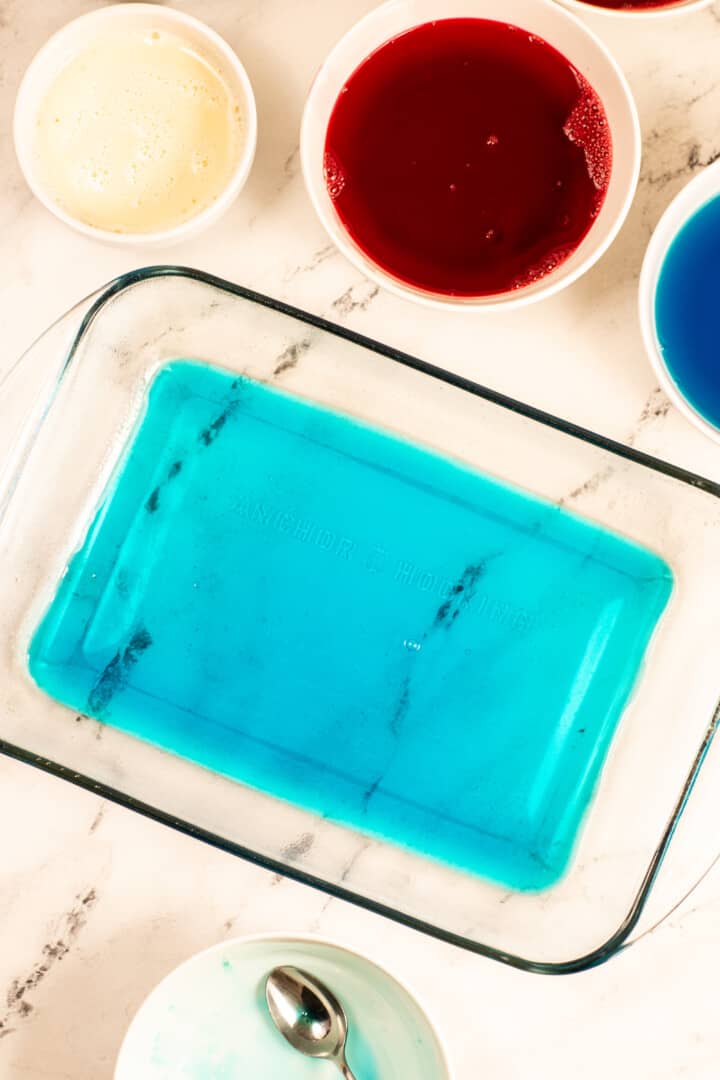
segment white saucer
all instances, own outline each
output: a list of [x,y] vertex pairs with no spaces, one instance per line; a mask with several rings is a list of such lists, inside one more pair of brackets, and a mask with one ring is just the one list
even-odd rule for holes
[[385,971],[359,955],[320,939],[271,936],[237,939],[199,953],[170,974],[150,995],[132,1022],[118,1058],[114,1080],[280,1080],[335,1080],[340,1075],[332,1064],[303,1057],[287,1045],[272,1024],[264,1000],[264,978],[275,965],[291,964],[308,970],[324,981],[342,1001],[349,1018],[348,1061],[360,1080],[450,1080],[450,1070],[437,1034],[411,994]]

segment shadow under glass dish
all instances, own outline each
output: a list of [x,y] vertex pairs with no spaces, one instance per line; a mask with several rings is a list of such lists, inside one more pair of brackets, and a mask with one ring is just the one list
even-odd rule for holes
[[[63,367],[64,352],[37,353],[39,426],[25,425],[1,530],[6,652],[0,731],[7,742],[87,774],[271,865],[472,948],[524,965],[550,969],[591,963],[616,948],[647,893],[708,731],[718,690],[712,664],[689,644],[713,628],[710,598],[720,589],[700,560],[720,521],[714,485],[492,394],[370,342],[198,275],[162,268],[121,279],[93,307]],[[281,359],[301,344],[302,361],[289,370]],[[680,687],[677,669],[693,675]]]

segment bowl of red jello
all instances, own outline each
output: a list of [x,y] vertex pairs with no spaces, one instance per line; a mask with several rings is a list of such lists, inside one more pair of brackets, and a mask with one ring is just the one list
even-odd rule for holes
[[636,109],[626,80],[606,48],[577,18],[547,0],[392,0],[359,21],[338,43],[324,62],[309,92],[302,123],[301,156],[306,185],[317,214],[335,244],[369,278],[399,295],[437,307],[492,308],[526,304],[557,292],[586,273],[615,239],[631,204],[639,175],[641,141]]

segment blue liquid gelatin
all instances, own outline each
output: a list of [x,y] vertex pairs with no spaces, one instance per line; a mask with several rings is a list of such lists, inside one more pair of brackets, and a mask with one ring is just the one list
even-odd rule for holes
[[566,868],[604,759],[634,684],[651,635],[672,591],[672,574],[661,558],[585,520],[436,454],[321,407],[209,366],[178,360],[160,370],[150,388],[138,426],[30,646],[30,672],[43,691],[69,706],[231,777],[332,819],[517,889],[539,889],[554,883]]
[[716,197],[704,205],[682,228],[669,248],[659,276],[655,299],[655,320],[657,336],[668,371],[680,392],[697,412],[710,423],[720,428],[720,353],[718,349],[718,335],[720,328],[720,197]]

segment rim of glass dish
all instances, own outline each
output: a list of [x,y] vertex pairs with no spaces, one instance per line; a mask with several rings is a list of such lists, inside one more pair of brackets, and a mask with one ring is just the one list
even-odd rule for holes
[[[575,974],[602,964],[629,944],[628,939],[641,917],[720,722],[720,701],[709,722],[666,826],[653,853],[638,890],[620,927],[602,944],[578,959],[559,962],[535,961],[479,942],[373,899],[236,842],[48,758],[0,738],[0,755],[29,765],[214,848],[240,858],[271,873],[275,873],[451,945],[528,972],[551,975]],[[110,281],[55,321],[44,333],[95,295],[71,343],[48,400],[31,433],[26,453],[17,468],[21,471],[59,386],[73,363],[77,350],[87,331],[109,301],[130,288],[152,279],[178,277],[190,279],[275,311],[360,346],[376,354],[615,455],[720,498],[720,484],[702,476],[548,412],[294,306],[203,271],[178,265],[158,265],[135,269]],[[24,352],[0,382],[0,392],[43,334]],[[8,505],[0,506],[0,521]]]

